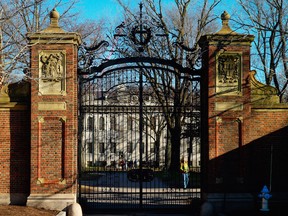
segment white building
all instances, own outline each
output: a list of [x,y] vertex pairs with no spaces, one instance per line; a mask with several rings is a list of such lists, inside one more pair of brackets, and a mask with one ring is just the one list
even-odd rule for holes
[[[125,168],[130,168],[139,165],[140,151],[141,146],[143,166],[164,167],[165,163],[165,157],[168,138],[167,129],[161,107],[158,106],[154,99],[152,92],[146,89],[143,93],[143,117],[142,144],[140,147],[139,124],[139,108],[138,91],[137,87],[120,85],[112,91],[106,92],[95,92],[83,95],[83,99],[82,104],[85,111],[82,120],[83,129],[81,134],[82,142],[82,166],[112,167],[121,168],[120,161],[125,161]],[[191,161],[191,165],[198,168],[200,164],[200,137],[191,137],[181,139],[181,154],[188,154]],[[186,121],[191,121],[189,117]]]

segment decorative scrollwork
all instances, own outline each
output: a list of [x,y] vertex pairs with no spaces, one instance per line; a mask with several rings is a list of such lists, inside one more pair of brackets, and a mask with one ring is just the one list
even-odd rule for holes
[[95,51],[103,47],[107,47],[109,46],[109,42],[104,40],[101,40],[103,41],[99,41],[101,42],[90,46],[89,47],[84,45],[84,49],[87,51]]

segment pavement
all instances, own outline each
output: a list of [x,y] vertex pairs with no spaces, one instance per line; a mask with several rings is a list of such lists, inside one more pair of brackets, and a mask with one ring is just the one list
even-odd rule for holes
[[[228,211],[224,209],[216,214],[216,213],[209,212],[200,214],[200,205],[197,205],[196,210],[193,208],[195,212],[189,211],[177,212],[173,209],[166,209],[166,212],[161,211],[145,210],[141,211],[138,209],[133,210],[128,210],[121,212],[108,212],[102,213],[98,212],[87,213],[83,213],[83,216],[147,216],[209,216],[284,216],[288,215],[288,214],[282,213],[287,211],[286,209],[288,205],[288,199],[286,202],[282,203],[279,202],[269,203],[269,211],[260,211],[260,203],[255,204],[254,209],[250,209],[249,211],[242,209],[237,209],[233,211]],[[126,173],[105,173],[98,177],[97,182],[89,181],[81,181],[81,185],[82,191],[85,191],[86,187],[88,187],[89,191],[103,188],[107,187],[111,188],[111,185],[116,186],[119,190],[122,189],[126,192],[128,187],[130,191],[136,192],[139,190],[138,185],[134,182],[128,181]],[[149,183],[143,183],[143,191],[147,188],[150,190],[157,190],[162,188],[168,188],[167,183],[162,181],[156,177]],[[56,216],[66,216],[66,212],[61,212]],[[151,188],[150,184],[156,185],[160,188]],[[101,200],[105,198],[105,197],[98,196],[97,198]],[[198,191],[188,191],[197,194],[200,192]],[[120,200],[116,196],[115,200]],[[180,192],[184,194],[181,188]],[[188,192],[187,190],[184,192]]]
[[187,214],[179,213],[176,214],[172,213],[173,214],[164,213],[160,214],[162,213],[136,213],[130,212],[132,213],[120,214],[95,214],[91,215],[91,214],[86,215],[88,214],[83,214],[83,216],[101,216],[99,215],[104,216],[191,216],[191,214]]
[[[284,216],[288,215],[286,210],[287,206],[286,205],[281,207],[273,208],[269,209],[269,211],[261,211],[260,209],[256,209],[247,211],[239,209],[234,211],[228,212],[211,213],[201,214],[198,211],[197,213],[181,212],[177,213],[173,212],[165,212],[165,213],[149,211],[150,212],[142,212],[136,211],[112,213],[93,213],[87,214],[83,213],[83,216]],[[66,212],[62,211],[56,216],[67,216]]]
[[[85,214],[84,212],[83,216],[191,216],[191,214],[185,213],[162,213],[144,212],[128,212],[126,213],[120,213],[122,214],[116,213],[106,213]],[[56,215],[59,216],[67,216],[66,213],[67,212],[62,211]]]

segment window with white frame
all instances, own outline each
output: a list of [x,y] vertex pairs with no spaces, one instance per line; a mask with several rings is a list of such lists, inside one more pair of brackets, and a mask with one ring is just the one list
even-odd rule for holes
[[103,116],[102,115],[99,119],[99,128],[100,130],[104,130],[105,128],[105,120]]

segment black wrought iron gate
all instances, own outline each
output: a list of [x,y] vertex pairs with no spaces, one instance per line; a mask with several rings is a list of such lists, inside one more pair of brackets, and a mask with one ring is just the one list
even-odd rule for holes
[[[79,73],[79,197],[79,201],[85,211],[93,210],[122,209],[178,209],[189,206],[193,200],[200,198],[201,189],[200,178],[200,86],[199,77],[192,73],[190,69],[182,67],[173,61],[149,57],[137,56],[109,60],[99,66],[92,67],[87,71]],[[184,189],[183,178],[180,168],[180,161],[182,157],[187,159],[189,167],[189,182],[188,187]],[[140,32],[147,31],[140,22]],[[139,40],[143,40],[142,35]]]
[[[186,107],[178,109],[181,113],[175,113],[175,108],[172,102],[164,107],[159,102],[152,86],[148,84],[147,76],[141,81],[141,68],[115,70],[99,75],[94,74],[81,79],[81,98],[79,123],[80,127],[79,164],[80,168],[79,185],[79,197],[81,204],[87,208],[105,209],[110,208],[177,208],[189,205],[192,198],[200,198],[200,140],[199,127],[200,116],[198,96],[191,93],[191,103]],[[181,116],[182,128],[179,150],[180,156],[186,156],[190,166],[190,184],[187,189],[183,189],[182,177],[179,169],[175,170],[169,169],[171,138],[167,122],[167,109],[175,115]],[[189,88],[193,88],[193,81]]]

